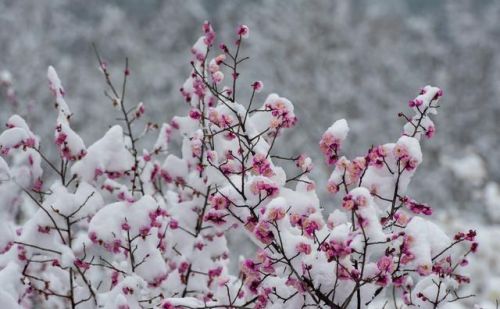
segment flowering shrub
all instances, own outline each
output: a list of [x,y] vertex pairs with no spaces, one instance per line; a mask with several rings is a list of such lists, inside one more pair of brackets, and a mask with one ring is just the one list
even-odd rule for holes
[[[399,114],[407,121],[397,142],[371,147],[365,155],[350,160],[342,155],[349,129],[347,120],[337,120],[322,136],[318,146],[333,169],[328,182],[328,192],[343,196],[341,205],[324,219],[314,183],[308,176],[314,166],[307,155],[289,156],[279,153],[275,141],[298,122],[292,102],[272,93],[259,105],[257,95],[264,87],[260,80],[249,85],[250,98],[241,98],[237,87],[241,64],[249,58],[242,56],[242,46],[251,31],[245,26],[237,27],[235,44],[219,46],[220,53],[210,57],[217,36],[209,23],[204,23],[202,36],[192,48],[191,73],[181,88],[181,93],[189,108],[185,116],[177,116],[160,127],[149,123],[139,132],[137,126],[145,112],[145,104],[127,106],[125,99],[127,79],[131,72],[126,62],[121,88],[113,83],[109,69],[95,50],[108,89],[106,94],[120,114],[123,126],[115,125],[99,140],[88,146],[71,127],[72,112],[65,100],[66,94],[54,68],[48,68],[49,87],[53,95],[57,112],[54,139],[60,162],[52,162],[44,153],[39,139],[20,116],[12,116],[0,138],[0,187],[2,199],[0,242],[0,281],[4,287],[0,294],[0,307],[145,308],[301,308],[309,306],[331,308],[359,308],[390,301],[394,306],[433,308],[470,296],[459,295],[459,287],[470,280],[462,272],[469,255],[478,249],[473,230],[449,237],[436,225],[424,218],[432,214],[432,208],[405,195],[412,176],[422,161],[420,139],[433,137],[435,128],[430,116],[436,114],[442,90],[426,85],[409,105],[414,115]],[[255,255],[242,260],[239,274],[228,273],[229,251],[225,235],[236,229],[242,229],[258,248]],[[143,136],[159,128],[158,138],[152,147],[139,148]],[[179,156],[169,152],[170,140],[177,136],[183,140]],[[51,185],[44,182],[42,164],[58,177]],[[277,164],[283,161],[293,161],[298,169],[287,171]]]

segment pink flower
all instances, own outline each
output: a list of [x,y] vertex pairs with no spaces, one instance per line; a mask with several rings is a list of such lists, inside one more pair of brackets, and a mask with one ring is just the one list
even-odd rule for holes
[[469,241],[474,241],[477,234],[475,230],[469,230],[465,237],[466,240]]
[[408,150],[405,145],[400,144],[396,144],[393,150],[393,152],[396,157],[396,158],[401,159],[401,160],[406,159],[409,157],[409,153]]
[[174,230],[178,228],[179,226],[178,221],[174,219],[171,219],[169,225],[170,228]]
[[276,184],[262,180],[256,180],[258,181],[254,181],[251,185],[251,190],[253,194],[258,195],[261,193],[265,193],[268,197],[276,197],[279,193],[279,188]]
[[255,226],[254,234],[258,240],[265,244],[271,244],[274,239],[274,235],[272,231],[270,229],[270,224],[264,221],[258,223],[256,227]]
[[303,154],[301,154],[295,161],[297,167],[301,169],[304,172],[310,172],[313,168],[313,164],[311,159],[305,155]]
[[219,267],[212,269],[209,270],[208,273],[209,278],[212,279],[221,275],[223,268],[219,266]]
[[432,125],[430,125],[425,131],[425,136],[430,139],[431,138],[435,135],[435,131],[436,131],[434,126]]
[[139,229],[139,233],[143,238],[147,237],[150,231],[151,227],[147,226],[144,226]]
[[111,284],[114,288],[118,282],[119,276],[119,272],[115,271],[114,270],[111,276]]
[[343,208],[348,211],[355,209],[356,204],[352,197],[352,195],[348,194],[349,195],[344,196],[342,204],[342,208]]
[[406,280],[406,275],[401,275],[403,276],[400,276],[393,278],[393,283],[395,287],[401,287],[404,283]]
[[20,246],[18,246],[18,252],[17,256],[20,261],[26,261],[27,259],[26,253],[26,249],[24,247]]
[[43,226],[43,227],[39,225],[38,228],[38,232],[44,234],[48,234],[50,231],[50,227],[48,226]]
[[334,194],[338,192],[339,191],[339,187],[336,183],[332,181],[328,181],[327,186],[327,191],[330,193]]
[[385,157],[387,156],[387,152],[385,150],[383,146],[376,146],[378,147],[373,147],[369,152],[366,158],[368,165],[373,166],[375,166],[379,168],[383,166],[384,164]]
[[323,153],[325,156],[327,163],[331,165],[336,163],[338,159],[338,155],[337,152],[340,147],[340,145],[341,141],[328,132],[325,132],[320,141],[320,148]]
[[225,128],[230,127],[233,123],[233,117],[230,117],[232,116],[226,114],[222,114],[218,120],[218,125],[223,128]]
[[194,246],[197,250],[202,251],[203,249],[203,248],[207,245],[202,242],[196,242]]
[[293,227],[294,227],[298,225],[302,225],[303,217],[300,215],[296,213],[292,213],[291,215],[290,213],[290,222]]
[[173,304],[168,301],[165,301],[162,305],[162,307],[160,308],[165,309],[176,309],[176,308]]
[[403,201],[404,205],[411,211],[416,214],[421,214],[428,215],[426,216],[432,215],[432,208],[425,204],[419,203],[407,197],[404,197],[402,201]]
[[76,259],[74,263],[75,266],[82,269],[86,269],[85,270],[90,268],[90,264],[82,260],[78,259]]
[[225,60],[226,59],[226,55],[225,54],[221,54],[219,55],[215,58],[214,59],[216,64],[218,65],[222,64]]
[[148,162],[151,161],[152,157],[152,156],[149,152],[145,151],[143,151],[143,156],[141,157],[145,160],[144,161]]
[[224,53],[228,53],[229,51],[229,50],[226,44],[221,43],[219,46],[219,47]]
[[423,100],[417,98],[417,99],[410,100],[408,104],[410,108],[411,107],[419,107],[424,103]]
[[352,253],[352,248],[350,248],[350,246],[351,240],[343,241],[329,240],[331,241],[326,242],[322,244],[321,249],[325,253],[327,257],[329,262],[333,261],[336,258],[343,258],[347,256]]
[[56,140],[55,141],[56,145],[60,146],[63,145],[67,138],[67,135],[63,132],[58,132],[56,136]]
[[245,25],[240,25],[237,30],[237,35],[244,39],[247,39],[249,35],[249,28]]
[[207,20],[206,22],[204,22],[202,29],[205,34],[204,41],[204,42],[207,46],[211,46],[214,43],[216,35],[211,25]]
[[114,239],[113,242],[106,245],[105,246],[107,250],[115,254],[120,252],[121,245],[121,241],[118,239]]
[[224,196],[220,194],[215,194],[210,197],[210,203],[214,209],[218,210],[222,210],[227,208],[229,205],[230,204],[228,199]]
[[263,85],[264,86],[262,81],[256,81],[251,85],[253,89],[256,93],[262,92],[260,91],[263,89]]
[[129,294],[133,294],[134,292],[134,290],[130,287],[124,286],[122,289],[123,294],[127,295]]
[[392,272],[394,266],[392,257],[383,255],[377,262],[377,267],[381,273],[388,273]]
[[218,71],[219,71],[220,67],[217,63],[215,59],[212,59],[209,64],[208,69],[209,72],[213,74],[214,73]]
[[390,275],[388,274],[380,274],[377,278],[375,283],[378,285],[383,286],[387,286],[389,284],[390,280]]
[[257,223],[257,218],[256,218],[253,216],[248,216],[245,223],[244,227],[250,232],[253,232],[258,222]]
[[124,191],[120,191],[117,196],[118,199],[124,201],[128,201],[126,202],[133,203],[135,201],[131,195]]
[[402,226],[404,226],[408,223],[410,218],[404,213],[399,211],[394,214],[394,218],[395,218],[397,223]]
[[145,107],[143,103],[144,102],[140,102],[137,106],[135,112],[135,116],[136,118],[140,118],[145,112]]
[[417,266],[417,272],[422,276],[428,276],[432,271],[432,267],[430,265],[424,264],[425,265],[421,265]]
[[253,171],[260,175],[267,176],[265,177],[270,177],[274,175],[274,173],[271,167],[271,165],[265,154],[259,153],[255,155],[254,154],[253,161],[253,166],[252,164]]
[[302,242],[300,242],[300,243],[296,245],[296,248],[297,252],[303,253],[307,255],[311,254],[312,251],[311,246],[312,245]]
[[190,119],[191,118],[197,120],[199,120],[200,119],[202,115],[200,110],[196,108],[192,108],[189,112]]
[[245,259],[242,264],[241,267],[241,272],[246,275],[246,279],[249,281],[253,280],[260,277],[259,269],[258,264],[257,264],[253,261],[250,259]]
[[273,129],[286,128],[290,128],[296,124],[297,119],[291,107],[291,103],[285,98],[276,97],[265,103],[265,108],[270,112],[273,117],[271,120],[270,127]]
[[217,71],[215,72],[211,75],[214,83],[216,84],[220,84],[224,78],[224,74],[221,71]]
[[308,218],[306,218],[303,222],[302,227],[307,236],[313,236],[314,232],[319,230],[321,227],[321,223],[320,223],[316,220]]
[[309,192],[310,191],[314,191],[316,188],[316,183],[313,181],[309,181],[306,186],[306,190]]
[[90,232],[89,233],[89,238],[93,243],[97,243],[98,241],[98,237],[96,233],[97,232],[92,231]]
[[358,195],[357,197],[356,195],[355,202],[357,207],[366,207],[368,204],[368,199],[363,195]]
[[284,283],[288,286],[290,286],[294,288],[301,293],[307,291],[307,286],[304,282],[292,277],[288,277],[287,281]]
[[442,89],[439,89],[436,93],[436,94],[433,99],[434,100],[436,100],[444,95],[444,93]]
[[171,176],[168,172],[169,171],[167,171],[163,169],[160,170],[160,175],[163,180],[167,183],[171,183],[173,182],[173,178]]
[[178,270],[181,274],[186,272],[187,271],[189,267],[189,263],[185,262],[181,262],[183,263],[180,263]]
[[366,159],[363,157],[356,157],[352,162],[348,162],[346,169],[347,175],[350,183],[354,183],[355,182],[360,178],[362,173],[366,167]]
[[267,212],[267,217],[266,215],[267,220],[272,221],[278,221],[284,218],[286,214],[285,209],[281,207],[276,207],[269,209]]
[[227,215],[221,212],[214,211],[210,211],[205,215],[204,220],[207,221],[211,222],[216,225],[222,225],[226,223],[226,220],[224,219]]

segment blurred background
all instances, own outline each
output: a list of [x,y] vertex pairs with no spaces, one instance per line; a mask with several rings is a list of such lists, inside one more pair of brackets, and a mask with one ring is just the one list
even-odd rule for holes
[[241,87],[247,89],[252,80],[263,80],[265,87],[258,99],[261,103],[269,92],[276,92],[294,102],[299,122],[280,147],[284,153],[308,153],[315,161],[315,176],[325,209],[330,210],[339,204],[327,197],[323,188],[330,171],[323,162],[318,149],[318,142],[323,131],[336,119],[347,118],[351,129],[345,150],[349,156],[361,155],[372,145],[393,141],[401,134],[402,122],[396,114],[407,109],[407,102],[416,96],[419,88],[428,84],[441,87],[445,93],[437,120],[437,136],[423,146],[424,162],[414,178],[410,192],[417,200],[431,204],[437,212],[436,220],[441,220],[451,229],[478,228],[481,246],[477,262],[470,263],[474,284],[471,288],[486,309],[500,297],[500,245],[496,239],[500,233],[500,106],[500,1],[450,0],[446,1],[418,0],[396,1],[343,0],[195,1],[126,0],[36,1],[0,0],[0,123],[4,123],[12,112],[27,118],[32,129],[48,141],[52,141],[55,113],[47,85],[46,72],[48,64],[55,67],[65,87],[67,100],[74,113],[72,127],[82,135],[87,145],[98,139],[107,126],[115,123],[116,113],[103,93],[105,87],[91,44],[95,42],[101,54],[117,77],[122,73],[125,57],[130,58],[131,74],[127,99],[130,104],[145,102],[147,117],[156,123],[167,122],[177,113],[185,113],[187,109],[178,90],[190,72],[190,47],[200,35],[203,21],[210,20],[218,34],[218,41],[232,42],[237,24],[247,24],[250,29],[250,39],[244,42],[243,53],[252,58],[242,66]]

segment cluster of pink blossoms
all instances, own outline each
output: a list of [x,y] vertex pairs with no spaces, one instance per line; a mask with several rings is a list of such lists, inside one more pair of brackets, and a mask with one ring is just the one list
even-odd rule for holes
[[266,155],[260,153],[253,156],[253,168],[254,172],[260,175],[262,175],[266,177],[270,177],[274,175],[270,162],[267,159]]
[[[477,251],[476,232],[472,230],[450,237],[437,225],[426,218],[432,214],[432,207],[406,196],[407,188],[422,159],[420,140],[422,136],[432,137],[436,129],[431,119],[442,96],[440,88],[425,86],[409,104],[414,116],[399,115],[407,120],[401,136],[394,142],[372,147],[363,155],[350,159],[342,155],[349,129],[346,119],[338,120],[325,131],[319,143],[319,149],[333,170],[328,181],[328,191],[341,196],[341,204],[324,219],[323,212],[326,201],[321,204],[310,174],[314,166],[310,156],[282,154],[275,141],[297,123],[292,101],[273,93],[261,98],[263,84],[260,80],[243,86],[239,81],[241,63],[249,59],[244,53],[244,40],[250,36],[246,25],[237,26],[234,44],[220,44],[213,58],[210,53],[216,44],[216,33],[208,21],[202,25],[202,35],[192,47],[191,71],[180,90],[187,105],[187,112],[161,125],[146,123],[139,128],[146,109],[142,102],[128,107],[122,95],[132,72],[126,61],[120,89],[97,51],[99,66],[108,89],[106,93],[124,123],[110,128],[102,138],[87,147],[71,126],[72,114],[65,100],[65,92],[54,68],[48,70],[49,88],[54,96],[56,110],[55,141],[59,156],[57,165],[42,154],[38,138],[20,116],[12,116],[0,138],[0,190],[10,205],[0,215],[7,219],[0,229],[0,283],[9,287],[0,297],[0,303],[7,308],[50,307],[90,308],[94,307],[128,309],[157,307],[169,309],[193,308],[381,308],[390,300],[395,307],[435,308],[470,296],[460,294],[460,286],[471,281],[463,272],[469,255]],[[241,259],[239,272],[231,274],[229,266],[230,248],[226,235],[237,232],[257,246],[254,255]],[[154,145],[145,145],[142,136],[157,130],[158,136]],[[57,179],[43,178],[43,167],[51,169]],[[240,87],[249,87],[251,97],[240,96]],[[293,168],[285,169],[280,163],[290,161]],[[16,220],[26,214],[26,223]],[[168,146],[182,144],[179,150]]]
[[297,118],[293,111],[293,106],[290,101],[285,98],[282,98],[276,95],[270,95],[264,104],[266,111],[270,111],[272,116],[271,120],[269,124],[270,129],[277,130],[281,128],[291,128],[297,122]]

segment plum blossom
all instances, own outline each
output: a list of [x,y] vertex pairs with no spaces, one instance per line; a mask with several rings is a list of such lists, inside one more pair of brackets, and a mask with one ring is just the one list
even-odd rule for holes
[[[459,232],[450,238],[438,225],[425,218],[433,214],[431,206],[405,195],[413,174],[422,162],[421,136],[432,137],[436,131],[432,118],[444,93],[438,88],[427,86],[408,104],[414,116],[407,116],[402,135],[394,142],[372,147],[352,159],[342,153],[350,129],[345,119],[334,122],[321,137],[319,149],[332,169],[326,188],[339,198],[320,201],[311,172],[314,165],[308,154],[282,154],[278,146],[282,130],[291,128],[298,122],[292,101],[273,93],[260,104],[251,105],[264,85],[259,80],[251,84],[250,99],[237,91],[240,73],[242,39],[248,39],[249,29],[244,25],[237,27],[235,44],[219,44],[223,53],[212,55],[217,36],[211,24],[204,22],[201,35],[192,48],[191,70],[181,89],[181,95],[187,104],[186,110],[160,126],[151,124],[138,128],[145,115],[146,105],[125,106],[127,100],[120,100],[121,123],[113,126],[88,148],[69,124],[73,116],[65,100],[66,94],[54,68],[48,68],[49,88],[56,102],[55,147],[63,164],[51,162],[43,154],[39,139],[20,116],[12,116],[0,136],[0,189],[6,205],[0,214],[5,224],[0,227],[0,280],[6,287],[0,295],[0,303],[8,298],[13,307],[31,307],[34,303],[43,307],[128,308],[154,307],[163,308],[360,308],[373,301],[383,301],[387,298],[410,307],[437,308],[454,301],[463,286],[472,280],[464,273],[470,256],[479,249],[476,230]],[[239,260],[239,271],[231,273],[231,242],[226,238],[233,233],[254,242],[253,252]],[[107,67],[98,54],[101,71],[112,93],[114,88]],[[150,146],[141,138],[152,129],[159,129],[157,139]],[[233,68],[232,79],[224,80],[222,68]],[[34,208],[21,223],[19,209]],[[52,169],[57,179],[44,176],[42,167]],[[325,214],[327,203],[335,210]],[[131,73],[126,67],[124,77]]]

